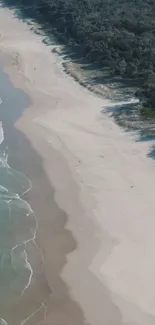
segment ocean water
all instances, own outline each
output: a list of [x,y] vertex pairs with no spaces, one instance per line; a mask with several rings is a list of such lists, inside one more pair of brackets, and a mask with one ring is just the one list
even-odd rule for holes
[[[28,192],[31,188],[31,181],[25,175],[9,166],[8,161],[9,153],[10,149],[7,145],[7,141],[5,141],[5,135],[8,136],[5,131],[5,127],[6,123],[11,126],[16,119],[19,112],[19,108],[21,108],[22,98],[20,91],[13,87],[6,74],[0,71],[0,93],[1,97],[0,102],[0,119],[2,120],[0,123],[0,325],[9,325],[10,323],[7,319],[7,312],[9,315],[9,310],[7,310],[7,305],[11,300],[22,297],[30,285],[33,273],[27,254],[27,242],[34,241],[36,234],[37,224],[34,213],[29,205],[24,198],[24,194]],[[13,104],[15,108],[13,111]]]

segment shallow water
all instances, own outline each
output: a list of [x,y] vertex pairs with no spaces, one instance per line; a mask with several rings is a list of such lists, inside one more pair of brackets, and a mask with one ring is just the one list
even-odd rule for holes
[[[10,167],[8,163],[9,153],[9,149],[7,145],[7,134],[5,134],[5,125],[7,120],[7,125],[13,123],[22,112],[22,111],[27,105],[23,92],[13,87],[6,74],[0,70],[0,120],[3,122],[0,122],[0,325],[11,324],[7,321],[11,316],[6,317],[10,310],[7,310],[7,304],[10,305],[11,298],[12,299],[20,298],[28,288],[31,282],[33,271],[29,262],[27,252],[26,244],[35,239],[37,224],[34,214],[29,204],[24,200],[23,195],[31,189],[31,181],[22,173]],[[12,105],[16,105],[15,109],[11,109]]]

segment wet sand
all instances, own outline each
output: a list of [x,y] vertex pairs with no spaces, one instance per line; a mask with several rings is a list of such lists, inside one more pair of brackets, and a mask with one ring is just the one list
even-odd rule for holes
[[[31,263],[35,271],[31,286],[21,300],[21,306],[13,306],[15,324],[20,323],[23,312],[26,324],[36,324],[42,319],[41,324],[64,325],[101,325],[105,324],[110,325],[132,324],[137,325],[153,325],[155,321],[154,302],[154,221],[155,205],[154,200],[155,182],[153,162],[146,158],[148,143],[136,143],[132,136],[126,135],[106,114],[102,113],[105,107],[114,104],[94,95],[79,85],[70,77],[64,73],[61,61],[57,54],[51,53],[52,47],[46,47],[41,41],[41,37],[34,34],[24,22],[17,20],[9,10],[0,8],[1,60],[15,87],[22,88],[30,99],[28,106],[22,114],[12,113],[15,118],[5,125],[8,145],[11,149],[9,161],[10,165],[20,170],[32,180],[32,191],[26,194],[26,198],[35,212],[38,222],[36,245],[29,245],[28,252]],[[32,315],[35,310],[39,310],[36,314]]]

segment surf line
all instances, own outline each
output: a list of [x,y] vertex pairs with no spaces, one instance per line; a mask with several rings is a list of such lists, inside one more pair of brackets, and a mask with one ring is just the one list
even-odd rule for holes
[[0,318],[0,325],[7,325],[7,322],[2,318]]
[[[35,214],[34,216],[36,225],[36,227],[34,231],[33,237],[27,240],[22,242],[22,243],[16,245],[11,249],[11,253],[12,263],[13,261],[13,252],[16,248],[21,246],[24,245],[25,247],[24,251],[25,259],[25,267],[30,270],[30,273],[27,284],[26,285],[22,291],[21,293],[21,297],[28,288],[30,286],[33,274],[33,270],[31,265],[28,260],[28,255],[26,251],[26,247],[27,243],[31,242],[31,241],[35,243],[36,234],[38,227],[38,221],[36,217],[35,218]],[[31,209],[28,215],[30,214],[32,210]]]
[[40,322],[43,322],[45,320],[46,316],[46,307],[45,302],[42,302],[39,308],[37,309],[25,319],[19,324],[22,325],[26,324],[27,321],[32,318],[35,314],[41,310],[41,308],[45,308],[43,320]]

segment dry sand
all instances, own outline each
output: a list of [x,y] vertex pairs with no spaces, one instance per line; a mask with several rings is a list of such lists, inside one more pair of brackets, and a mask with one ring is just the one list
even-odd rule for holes
[[[51,53],[52,46],[47,48],[41,41],[41,37],[34,34],[29,30],[30,26],[14,17],[11,11],[0,8],[0,41],[1,53],[5,54],[6,70],[15,85],[25,90],[30,96],[32,104],[18,121],[16,127],[26,135],[32,146],[40,156],[48,179],[54,189],[55,204],[65,212],[67,223],[62,219],[66,232],[55,232],[53,227],[57,222],[55,208],[51,205],[53,194],[49,189],[43,207],[36,199],[34,208],[39,222],[38,235],[38,243],[44,255],[46,267],[46,276],[53,290],[52,297],[49,304],[46,320],[41,324],[70,325],[79,324],[102,325],[118,325],[122,324],[143,325],[155,325],[155,201],[154,197],[155,189],[154,163],[146,157],[148,150],[149,143],[135,142],[134,136],[124,133],[102,110],[107,106],[113,104],[89,92],[64,73],[60,57],[55,53]],[[62,282],[52,281],[53,268],[57,274],[61,269],[60,277]],[[63,251],[68,254],[63,269],[59,257]],[[68,288],[70,299],[65,304],[64,283]],[[42,182],[40,179],[40,196],[46,197],[41,187]],[[37,203],[43,209],[42,213],[37,212]],[[49,214],[47,219],[46,211],[51,211],[53,222]],[[54,247],[59,245],[59,249],[55,252]],[[73,238],[67,242],[68,237]]]

